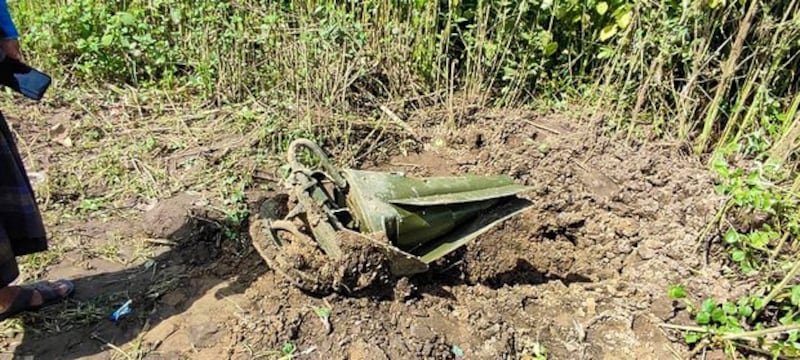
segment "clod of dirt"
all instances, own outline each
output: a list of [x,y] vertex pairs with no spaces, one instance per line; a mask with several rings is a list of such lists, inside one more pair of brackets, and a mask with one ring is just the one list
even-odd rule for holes
[[169,239],[178,242],[191,238],[193,235],[197,225],[190,212],[202,201],[201,196],[187,193],[181,193],[171,198],[162,200],[157,203],[154,208],[144,214],[144,228],[148,235],[154,238]]
[[[285,213],[286,205],[292,200],[287,196],[277,196],[264,202],[261,216],[251,222],[250,235],[254,245],[268,265],[298,287],[311,293],[326,294],[332,291],[347,293],[359,292],[379,283],[386,283],[390,277],[389,268],[385,255],[365,237],[350,231],[338,231],[336,240],[341,248],[342,258],[333,259],[326,255],[310,235],[299,237],[287,231],[268,231],[265,217],[275,220],[280,219],[280,213]],[[294,219],[294,226],[298,229],[308,229],[308,225],[299,219]],[[280,246],[270,238],[271,234],[278,235]]]
[[408,280],[407,276],[397,281],[393,289],[393,296],[395,300],[399,301],[403,301],[409,298],[414,295],[418,288]]
[[335,267],[336,271],[334,283],[334,288],[344,288],[344,290],[351,292],[357,292],[371,287],[377,284],[386,284],[390,279],[389,267],[386,257],[377,247],[373,245],[365,238],[354,233],[341,231],[336,235],[342,249],[343,257],[336,262]]
[[300,271],[319,274],[322,279],[331,277],[327,274],[331,271],[328,258],[318,247],[316,243],[294,238],[287,234],[279,234],[283,243],[282,249],[287,262],[289,266]]

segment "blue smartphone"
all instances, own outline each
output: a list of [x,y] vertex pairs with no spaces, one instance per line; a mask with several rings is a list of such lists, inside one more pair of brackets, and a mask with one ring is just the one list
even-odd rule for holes
[[39,101],[50,86],[52,80],[50,76],[19,61],[6,57],[0,62],[0,85],[6,86],[28,98]]

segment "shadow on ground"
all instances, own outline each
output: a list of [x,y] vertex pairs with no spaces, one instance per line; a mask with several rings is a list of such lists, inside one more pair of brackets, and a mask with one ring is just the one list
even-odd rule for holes
[[[268,270],[261,259],[252,248],[230,250],[233,246],[220,241],[222,234],[218,226],[206,222],[191,239],[175,245],[143,264],[122,270],[70,279],[76,284],[75,296],[67,302],[45,308],[36,313],[22,315],[25,331],[21,340],[14,350],[13,358],[73,359],[94,355],[114,348],[108,344],[121,348],[138,338],[141,334],[168,319],[184,312],[212,289],[228,283],[213,293],[217,299],[244,292],[253,281]],[[110,313],[130,299],[133,312],[118,322],[111,321]],[[242,256],[233,252],[247,254]]]
[[[103,353],[125,351],[135,353],[137,341],[148,331],[181,314],[188,332],[190,347],[199,342],[212,343],[221,339],[209,339],[203,327],[220,319],[224,298],[244,293],[256,280],[269,270],[247,239],[242,240],[245,246],[222,240],[225,234],[215,221],[201,221],[193,225],[192,235],[143,264],[130,268],[75,278],[76,296],[69,301],[23,317],[25,332],[14,352],[14,358],[71,359],[89,357]],[[440,266],[435,266],[429,271],[411,278],[410,282],[415,289],[409,296],[432,295],[444,298],[454,298],[448,289],[452,286],[481,284],[493,289],[519,285],[535,285],[558,280],[566,284],[591,281],[583,275],[574,274],[561,277],[543,273],[525,259],[519,259],[513,269],[476,282],[457,265],[467,249],[459,249]],[[351,297],[367,297],[374,301],[392,301],[396,299],[394,282],[357,294]],[[110,319],[110,313],[128,300],[132,301],[133,313],[116,323]],[[281,286],[290,286],[286,281]]]

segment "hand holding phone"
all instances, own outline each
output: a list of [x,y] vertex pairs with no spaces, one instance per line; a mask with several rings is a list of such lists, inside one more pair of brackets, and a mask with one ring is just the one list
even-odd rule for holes
[[1,58],[0,63],[0,85],[4,85],[30,99],[37,101],[41,99],[52,81],[50,76],[38,70],[33,68],[22,62],[0,53]]

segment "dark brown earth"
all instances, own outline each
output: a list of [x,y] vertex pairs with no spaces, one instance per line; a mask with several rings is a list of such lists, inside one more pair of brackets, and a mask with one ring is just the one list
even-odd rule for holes
[[[113,232],[123,230],[133,238],[158,238],[154,260],[138,264],[114,264],[100,258],[76,259],[67,256],[46,271],[48,277],[65,276],[77,279],[77,300],[25,318],[27,324],[54,322],[61,313],[88,312],[77,321],[38,333],[25,332],[7,335],[7,349],[44,358],[123,358],[140,350],[151,359],[223,359],[280,358],[280,349],[291,342],[299,359],[452,359],[461,354],[466,359],[533,359],[541,347],[554,359],[660,359],[689,353],[676,334],[663,331],[659,323],[684,323],[686,315],[666,296],[669,284],[682,283],[697,297],[733,298],[747,289],[735,288],[722,277],[724,264],[706,256],[696,237],[721,205],[709,173],[677,144],[627,145],[621,140],[604,137],[599,127],[559,117],[506,112],[501,114],[480,113],[462,121],[457,130],[441,126],[426,126],[425,119],[412,120],[425,144],[417,152],[362,166],[425,176],[463,174],[508,174],[535,189],[524,195],[534,201],[534,207],[487,233],[424,274],[393,282],[369,292],[351,296],[335,294],[322,298],[303,293],[269,269],[250,246],[224,242],[219,229],[204,211],[206,201],[202,195],[183,195],[163,200],[147,212],[107,224],[84,224],[81,247],[101,243]],[[107,315],[127,299],[133,299],[134,314],[115,325]],[[331,310],[328,319],[317,312],[323,307]]]

